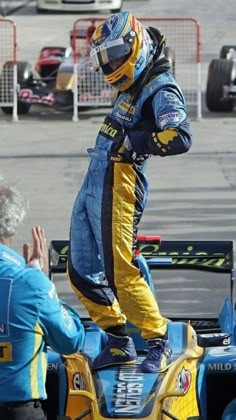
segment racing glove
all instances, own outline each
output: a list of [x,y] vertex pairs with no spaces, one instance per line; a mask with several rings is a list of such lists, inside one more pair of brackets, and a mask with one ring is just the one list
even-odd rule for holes
[[128,140],[131,146],[133,150],[138,154],[144,154],[164,156],[168,156],[180,154],[187,152],[191,146],[192,140],[188,122],[185,119],[178,128],[168,128],[164,131],[158,130],[153,131],[144,129],[144,125],[132,128],[127,130],[128,139],[125,143],[128,144]]

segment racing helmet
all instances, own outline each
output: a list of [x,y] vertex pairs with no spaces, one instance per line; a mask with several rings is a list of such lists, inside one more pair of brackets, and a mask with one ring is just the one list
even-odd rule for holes
[[110,85],[120,91],[126,91],[140,76],[150,60],[154,49],[153,43],[146,28],[129,12],[125,11],[113,15],[102,24],[98,26],[94,32],[90,43],[91,47],[90,55],[93,67],[96,71],[101,68],[104,74],[105,81]]

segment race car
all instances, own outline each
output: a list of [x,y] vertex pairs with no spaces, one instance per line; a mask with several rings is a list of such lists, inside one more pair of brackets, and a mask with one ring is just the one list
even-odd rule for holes
[[213,59],[210,64],[208,70],[206,92],[206,103],[207,107],[210,111],[221,112],[233,112],[236,101],[236,45],[224,45],[220,51],[219,58]]
[[[78,27],[74,27],[70,34],[70,47],[58,46],[46,46],[41,49],[38,59],[34,67],[30,63],[23,61],[18,61],[17,66],[18,97],[17,110],[18,115],[27,114],[33,104],[37,104],[49,106],[60,111],[74,110],[78,107],[80,110],[92,107],[109,107],[113,106],[117,93],[115,89],[105,83],[103,72],[100,70],[95,72],[92,67],[89,52],[89,46],[93,32],[96,28],[95,19],[91,19],[89,23],[86,21]],[[3,99],[12,97],[12,84],[13,66],[13,62],[7,61],[4,65],[0,77],[0,102],[10,102]],[[175,52],[167,45],[164,52],[170,63],[170,71],[175,75]],[[12,114],[12,106],[2,106],[2,111],[7,114]]]
[[[128,321],[127,328],[134,341],[138,355],[138,363],[131,365],[115,365],[94,372],[91,367],[92,360],[101,352],[107,340],[106,333],[88,318],[82,319],[87,334],[82,352],[67,356],[55,353],[52,349],[48,349],[47,389],[48,397],[44,404],[48,420],[64,419],[79,420],[137,419],[150,420],[227,420],[236,418],[236,373],[235,310],[233,304],[233,241],[166,241],[158,236],[138,236],[135,254],[140,268],[153,293],[158,295],[158,303],[161,304],[163,292],[165,303],[167,298],[171,294],[169,314],[165,312],[165,305],[161,309],[169,319],[168,328],[168,337],[173,353],[173,362],[165,373],[143,373],[140,368],[141,363],[147,352],[145,341],[141,338],[139,330]],[[56,282],[57,276],[66,275],[68,241],[51,241],[49,252],[49,277]],[[227,285],[229,289],[217,316],[206,316],[201,308],[203,303],[199,297],[205,295],[205,313],[226,293]],[[191,311],[185,317],[181,311],[173,310],[173,303],[181,293],[181,308],[188,300],[188,292],[192,298],[190,304]],[[202,273],[208,276],[201,286],[199,282]],[[175,284],[175,289],[166,293],[166,288],[170,288]],[[153,287],[155,275],[157,279],[157,288]],[[233,417],[226,417],[226,413],[230,413]],[[207,289],[210,295],[206,301]],[[161,280],[165,287],[161,290]],[[190,283],[185,283],[188,276]]]
[[[39,56],[34,69],[30,63],[22,61],[17,63],[18,97],[18,115],[27,114],[33,104],[37,104],[50,106],[58,110],[73,110],[74,98],[75,75],[77,73],[78,107],[111,106],[114,89],[107,85],[104,80],[102,71],[95,72],[91,67],[87,41],[85,39],[80,48],[76,64],[76,73],[74,71],[74,62],[73,51],[71,47],[66,48],[59,46],[47,46],[41,49]],[[13,74],[13,63],[9,61],[4,64],[2,72],[0,75],[0,96],[10,96],[12,92],[6,92],[6,89],[12,89],[8,81],[9,75]],[[3,106],[2,111],[7,114],[12,114],[12,107]]]
[[66,0],[36,0],[36,7],[37,13],[46,13],[50,11],[53,12],[65,12],[90,13],[107,12],[116,13],[121,11],[123,4],[123,0],[91,0],[87,1],[83,0],[76,0],[72,1]]

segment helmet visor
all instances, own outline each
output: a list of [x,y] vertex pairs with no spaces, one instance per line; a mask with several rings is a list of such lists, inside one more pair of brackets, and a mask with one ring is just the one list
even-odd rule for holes
[[93,67],[96,71],[101,67],[102,67],[117,60],[117,64],[121,61],[119,59],[124,57],[130,54],[132,47],[132,43],[128,42],[121,38],[118,39],[113,41],[106,42],[101,45],[96,47],[96,46],[91,49],[90,56]]

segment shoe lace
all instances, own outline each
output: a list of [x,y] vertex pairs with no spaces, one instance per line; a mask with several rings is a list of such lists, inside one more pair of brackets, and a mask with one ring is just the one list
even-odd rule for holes
[[148,359],[153,360],[160,359],[164,352],[165,352],[165,348],[166,342],[165,340],[157,340],[157,339],[154,341],[149,343],[148,348],[149,346],[149,350]]

